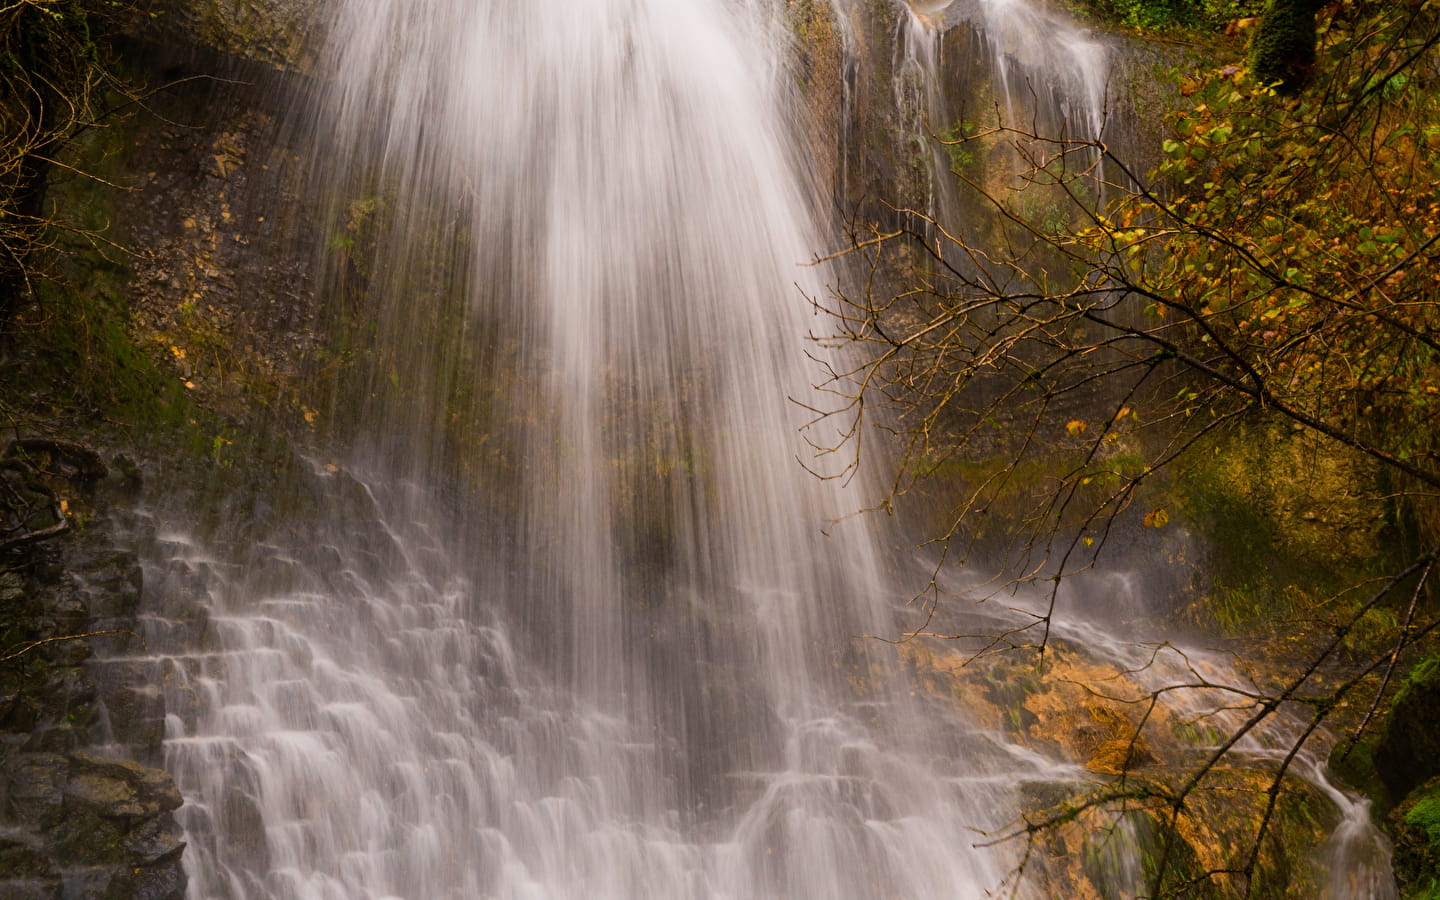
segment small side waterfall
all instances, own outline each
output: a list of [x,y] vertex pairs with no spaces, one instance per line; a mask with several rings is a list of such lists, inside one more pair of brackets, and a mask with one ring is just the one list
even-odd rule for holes
[[1019,126],[1030,121],[1045,135],[1096,141],[1104,137],[1107,112],[1106,90],[1110,74],[1110,47],[1066,17],[1025,0],[978,0],[968,13],[991,48],[1009,123]]
[[[966,207],[953,174],[979,182],[991,196],[1002,198],[1026,184],[1026,172],[1056,158],[1064,141],[1098,141],[1105,138],[1110,114],[1108,93],[1114,49],[1063,14],[1026,0],[909,0],[896,37],[896,107],[906,119],[899,139],[918,143],[929,162],[927,213],[952,228],[962,229],[967,219],[989,216],[989,210]],[[983,56],[984,78],[957,91],[944,59],[948,31],[965,28],[974,38],[965,46]],[[1075,176],[1096,163],[1096,154],[1088,150],[1066,163],[1066,171]],[[996,128],[1013,129],[993,139],[964,142]],[[1085,193],[1099,183],[1084,179]],[[1091,174],[1103,180],[1103,165]]]

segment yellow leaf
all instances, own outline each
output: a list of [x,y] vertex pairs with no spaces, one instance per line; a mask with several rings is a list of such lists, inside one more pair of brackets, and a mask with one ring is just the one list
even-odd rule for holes
[[1078,436],[1084,434],[1088,428],[1088,424],[1080,420],[1071,420],[1065,427],[1067,432],[1073,436]]
[[1094,543],[1094,539],[1090,537],[1083,538],[1083,542],[1086,547],[1091,547]]
[[1168,523],[1169,519],[1168,513],[1165,509],[1161,508],[1152,511],[1145,516],[1143,522],[1144,526],[1158,529],[1163,527]]

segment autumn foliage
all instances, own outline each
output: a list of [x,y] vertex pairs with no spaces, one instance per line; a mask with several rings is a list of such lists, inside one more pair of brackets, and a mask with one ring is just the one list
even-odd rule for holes
[[1436,46],[1440,38],[1440,6],[1431,2],[1344,4],[1322,21],[1326,70],[1313,89],[1294,100],[1284,100],[1237,68],[1210,74],[1187,86],[1189,105],[1173,115],[1162,163],[1147,188],[1125,191],[1110,210],[1076,235],[1077,245],[1102,259],[1101,276],[1144,302],[1146,333],[1183,353],[1204,386],[1194,404],[1212,409],[1252,403],[1274,408],[1431,486],[1440,484],[1434,445],[1440,407],[1440,245],[1440,104],[1437,100]]
[[[1265,840],[1274,836],[1287,774],[1309,740],[1332,726],[1359,740],[1373,733],[1406,663],[1440,630],[1432,575],[1440,556],[1440,112],[1440,0],[1339,0],[1315,11],[1314,68],[1284,96],[1239,61],[1179,77],[1157,167],[1147,172],[1100,141],[1041,134],[1012,125],[938,138],[947,149],[1004,142],[1029,166],[1018,187],[983,181],[959,167],[952,173],[1001,223],[984,233],[938,215],[906,210],[914,226],[873,230],[850,251],[870,263],[864,289],[839,298],[840,336],[869,352],[853,370],[829,372],[845,434],[858,437],[866,420],[898,433],[908,458],[892,493],[912,493],[927,472],[962,484],[940,527],[938,572],[1005,525],[1010,534],[981,548],[1004,555],[1000,590],[1027,588],[1044,596],[1018,625],[982,640],[974,657],[1028,650],[1044,670],[1064,579],[1091,567],[1119,532],[1155,547],[1180,518],[1152,483],[1202,469],[1227,431],[1251,441],[1279,433],[1363,466],[1363,519],[1415,526],[1371,561],[1381,577],[1356,579],[1301,611],[1281,611],[1272,596],[1242,600],[1276,606],[1255,615],[1290,616],[1294,642],[1266,691],[1247,694],[1246,720],[1163,796],[1126,782],[1093,798],[1093,809],[1161,798],[1172,827],[1193,813],[1198,789],[1221,782],[1232,745],[1283,709],[1303,709],[1304,732],[1293,738],[1269,780],[1253,834],[1181,889],[1166,889],[1167,868],[1180,864],[1168,849],[1151,880],[1154,896],[1259,895]],[[943,578],[926,585],[922,637],[975,638],[938,631]],[[1027,197],[1068,203],[1070,223],[1024,215]],[[1073,806],[1023,830],[1027,838],[1068,821]],[[886,276],[908,265],[909,277],[887,291]],[[1255,555],[1269,566],[1287,551],[1277,546]],[[1338,670],[1345,676],[1322,685],[1320,675]]]

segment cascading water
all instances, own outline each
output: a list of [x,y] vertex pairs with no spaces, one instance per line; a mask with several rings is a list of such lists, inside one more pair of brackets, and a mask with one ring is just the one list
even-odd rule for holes
[[[168,693],[167,761],[183,792],[192,898],[606,898],[684,900],[981,898],[1008,880],[1021,847],[976,845],[1018,814],[1023,783],[1084,780],[1077,764],[1046,759],[911,689],[891,654],[869,652],[859,635],[899,631],[887,536],[872,520],[834,522],[869,499],[866,473],[834,465],[825,481],[801,469],[841,435],[805,430],[814,355],[841,364],[806,336],[828,273],[798,264],[826,244],[802,195],[779,3],[753,0],[333,0],[322,73],[327,87],[312,116],[314,166],[337,222],[330,280],[355,342],[353,366],[330,413],[356,421],[351,449],[280,474],[226,522],[162,529],[150,555],[152,676]],[[1119,838],[1103,851],[1120,893],[1142,887],[1134,843]]]
[[1106,91],[1110,70],[1109,49],[1089,32],[1062,15],[1024,0],[977,0],[969,9],[956,12],[972,17],[990,45],[1009,124],[1024,128],[1029,123],[1043,136],[1087,140],[1102,139],[1107,117]]
[[[1003,881],[1014,862],[1009,849],[976,849],[976,832],[1012,818],[1017,778],[1072,766],[1050,763],[898,690],[857,636],[896,631],[875,528],[825,524],[865,502],[863,472],[816,480],[795,461],[814,455],[801,436],[816,345],[805,343],[819,274],[799,265],[821,244],[798,188],[779,12],[771,3],[654,0],[342,0],[328,26],[328,93],[315,116],[317,158],[349,249],[334,279],[373,339],[338,411],[364,423],[358,447],[341,463],[316,464],[260,502],[285,507],[262,536],[163,534],[153,583],[209,592],[211,647],[203,654],[156,655],[171,685],[169,761],[185,793],[192,897],[976,898]],[[840,436],[809,432],[822,448]]]

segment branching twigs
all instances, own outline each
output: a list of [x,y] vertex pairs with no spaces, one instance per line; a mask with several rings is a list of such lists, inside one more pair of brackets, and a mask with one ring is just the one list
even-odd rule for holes
[[53,643],[107,636],[124,635],[138,639],[144,647],[144,639],[140,635],[133,631],[125,629],[110,629],[97,631],[49,637],[26,642],[15,646],[0,656],[0,662],[7,662],[17,659],[38,648]]
[[67,151],[81,135],[170,86],[163,85],[148,91],[132,91],[104,65],[101,19],[139,13],[124,3],[88,3],[81,0],[22,0],[0,6],[0,83],[5,88],[0,105],[0,262],[0,307],[8,306],[17,297],[33,297],[38,276],[45,273],[45,251],[51,248],[55,229],[82,233],[92,241],[105,242],[97,232],[86,232],[64,221],[48,201],[51,175],[60,170],[119,189],[125,188],[65,159]]
[[1429,577],[1434,567],[1435,559],[1427,560],[1417,579],[1402,623],[1396,638],[1395,646],[1389,655],[1384,674],[1380,684],[1376,689],[1370,705],[1360,722],[1355,728],[1349,744],[1342,753],[1347,756],[1373,719],[1392,679],[1403,651],[1415,641],[1414,624],[1416,610]]
[[[1013,649],[1034,654],[1042,673],[1060,611],[1061,579],[1091,569],[1144,484],[1178,468],[1243,420],[1276,423],[1384,474],[1392,485],[1373,491],[1377,513],[1408,505],[1420,522],[1419,546],[1437,543],[1440,460],[1440,278],[1433,274],[1440,242],[1440,203],[1430,190],[1439,174],[1440,104],[1433,90],[1440,21],[1418,3],[1345,5],[1345,36],[1312,93],[1288,102],[1224,73],[1210,78],[1193,109],[1178,111],[1165,163],[1147,178],[1100,141],[1044,137],[1031,127],[1000,125],[941,144],[1006,142],[1027,168],[1013,183],[953,172],[961,189],[994,214],[990,229],[968,232],[942,210],[892,209],[903,226],[871,229],[840,254],[864,260],[864,276],[853,293],[837,292],[825,305],[835,330],[815,340],[852,344],[860,361],[827,369],[822,387],[838,406],[811,410],[817,423],[839,415],[842,443],[880,431],[897,436],[905,457],[876,506],[888,510],[928,472],[962,467],[946,519],[929,542],[937,558],[915,599],[921,621],[893,640],[963,639],[968,662]],[[1084,801],[995,838],[1027,838],[1026,860],[1037,835],[1094,809],[1139,804],[1177,824],[1221,765],[1289,710],[1309,709],[1309,719],[1286,721],[1249,844],[1194,878],[1239,877],[1251,891],[1289,774],[1347,696],[1368,692],[1345,726],[1358,736],[1373,724],[1405,654],[1440,627],[1424,620],[1437,549],[1415,559],[1388,560],[1395,574],[1362,598],[1343,590],[1336,630],[1264,687],[1206,676],[1194,666],[1135,695],[1083,685],[1108,701],[1140,704],[1141,729],[1154,726],[1156,710],[1188,692],[1208,692],[1223,700],[1207,719],[1225,732],[1201,761],[1169,788],[1122,781]],[[943,569],[983,544],[999,571],[973,592],[992,598],[1030,585],[1039,602],[986,633],[942,619]],[[1073,214],[1069,224],[1033,221],[1014,199],[1028,189],[1064,199]],[[1327,693],[1316,688],[1318,674],[1336,670],[1342,652],[1368,660],[1362,671]],[[1396,608],[1398,625],[1381,640],[1359,637],[1362,622],[1380,606]],[[1162,894],[1177,848],[1167,843],[1150,890]],[[817,438],[822,453],[840,449]]]

